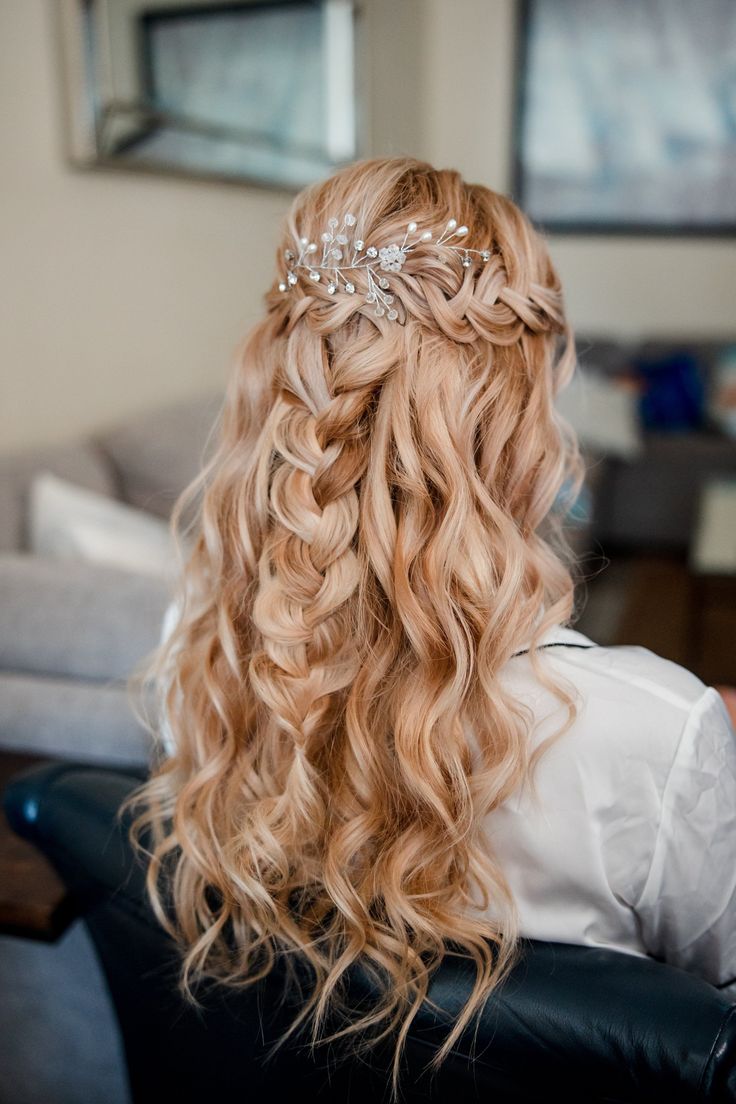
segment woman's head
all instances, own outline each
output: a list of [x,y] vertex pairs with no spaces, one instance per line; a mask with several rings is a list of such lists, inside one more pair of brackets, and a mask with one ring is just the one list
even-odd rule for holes
[[[290,325],[305,312],[317,311],[326,332],[339,330],[364,315],[371,319],[384,314],[383,296],[370,277],[382,260],[367,252],[410,242],[411,254],[402,259],[399,277],[389,268],[392,302],[385,313],[403,321],[413,319],[459,343],[472,343],[481,338],[499,345],[516,343],[524,326],[536,333],[564,330],[559,287],[543,245],[515,204],[486,188],[466,184],[456,171],[438,171],[420,162],[401,158],[359,162],[324,182],[303,191],[293,205],[283,229],[278,267],[283,274],[277,289],[290,292]],[[279,311],[278,294],[269,294],[268,307]],[[334,268],[349,276],[330,277]],[[468,230],[460,236],[456,230],[461,226]],[[304,264],[294,267],[301,254]],[[321,280],[314,273],[322,268]]]
[[[484,820],[529,773],[531,712],[505,689],[500,673],[514,651],[572,615],[574,591],[558,510],[562,486],[573,497],[582,479],[578,445],[552,403],[574,367],[558,281],[541,239],[511,201],[454,173],[402,158],[359,162],[296,197],[278,242],[277,268],[263,318],[246,339],[227,394],[216,453],[196,484],[200,510],[182,580],[180,622],[156,666],[176,747],[143,793],[155,843],[149,881],[156,900],[162,872],[171,880],[174,912],[167,920],[182,942],[188,978],[204,974],[246,983],[283,950],[295,951],[311,967],[313,1030],[339,997],[346,970],[358,960],[384,981],[384,1000],[358,1025],[396,1031],[399,1045],[448,940],[472,956],[479,973],[458,1031],[511,962],[516,931],[513,905],[484,832]],[[357,263],[367,247],[402,246],[410,222],[415,246],[392,271]],[[355,218],[336,275],[312,265],[334,246],[321,235],[340,231],[346,213]],[[573,712],[573,699],[552,681],[535,655],[537,674]],[[389,304],[371,298],[373,278],[388,279]],[[451,218],[468,232],[438,244]]]

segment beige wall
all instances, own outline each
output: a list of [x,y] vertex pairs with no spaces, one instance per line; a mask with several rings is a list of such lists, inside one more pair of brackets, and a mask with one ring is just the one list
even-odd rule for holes
[[[65,164],[62,150],[57,47],[51,0],[0,0],[0,265],[0,450],[61,440],[156,403],[192,394],[224,381],[235,342],[258,314],[261,296],[272,275],[274,234],[289,195],[246,188],[135,175],[75,171]],[[513,53],[513,0],[404,0],[401,8],[389,0],[367,0],[374,44],[364,78],[371,109],[369,128],[375,152],[408,152],[460,168],[467,176],[505,190],[508,183]],[[587,332],[618,334],[735,334],[736,249],[730,241],[569,239],[552,241],[575,325]],[[392,11],[389,35],[376,43],[375,14]]]
[[55,26],[48,0],[4,0],[0,5],[0,158],[0,253],[2,268],[0,343],[0,447],[4,450],[36,442],[60,440],[163,400],[193,393],[223,380],[235,341],[257,313],[259,295],[271,271],[273,235],[286,198],[280,194],[146,176],[76,171],[64,164]]

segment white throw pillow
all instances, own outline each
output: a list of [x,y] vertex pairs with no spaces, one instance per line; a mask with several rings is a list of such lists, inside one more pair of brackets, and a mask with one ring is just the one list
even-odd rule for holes
[[44,471],[33,480],[30,492],[29,514],[31,551],[47,557],[82,559],[135,572],[171,579],[176,571],[176,555],[167,522],[150,514],[65,481]]

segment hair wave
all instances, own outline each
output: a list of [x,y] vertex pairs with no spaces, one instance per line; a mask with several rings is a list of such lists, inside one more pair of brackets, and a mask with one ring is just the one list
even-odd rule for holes
[[[196,504],[192,546],[181,573],[179,624],[149,666],[175,744],[137,796],[136,839],[148,832],[148,888],[159,919],[181,944],[184,988],[205,977],[246,985],[268,973],[278,954],[295,954],[308,968],[314,985],[293,1027],[308,1020],[314,1043],[324,1039],[328,1014],[342,1002],[347,971],[359,962],[382,983],[379,1004],[341,1029],[367,1045],[389,1036],[395,1040],[394,1088],[407,1032],[449,944],[475,963],[475,987],[434,1062],[439,1063],[515,959],[518,929],[513,901],[486,834],[487,817],[532,773],[531,711],[504,688],[500,673],[516,649],[530,639],[536,676],[567,706],[567,729],[577,710],[573,691],[552,678],[535,646],[551,626],[570,621],[574,607],[573,559],[562,527],[561,492],[573,502],[584,476],[576,438],[552,404],[574,369],[574,349],[557,278],[542,240],[514,204],[503,196],[411,158],[361,161],[299,194],[285,222],[277,254],[280,273],[266,297],[266,314],[246,339],[222,409],[217,450],[175,508],[174,529],[181,532],[186,507]],[[333,295],[307,278],[283,295],[284,253],[298,232],[318,241],[328,216],[354,212],[368,242],[400,241],[409,220],[437,229],[453,216],[471,228],[464,244],[493,254],[479,271],[429,245],[417,248],[390,281],[401,320],[376,317],[357,271],[355,295]]]

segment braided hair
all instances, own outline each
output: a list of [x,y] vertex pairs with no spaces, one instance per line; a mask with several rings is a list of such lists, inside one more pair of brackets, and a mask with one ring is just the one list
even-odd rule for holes
[[[362,1047],[389,1036],[395,1040],[394,1089],[406,1034],[449,943],[470,957],[477,971],[472,992],[435,1060],[441,1063],[472,1016],[514,962],[518,930],[514,904],[486,833],[487,818],[534,770],[530,745],[531,711],[504,688],[500,672],[522,642],[530,639],[534,671],[567,708],[567,730],[578,708],[571,688],[553,679],[535,645],[551,626],[569,621],[574,609],[574,566],[556,506],[562,486],[574,497],[583,478],[580,454],[572,431],[554,409],[554,397],[573,372],[574,352],[556,275],[541,239],[511,200],[412,158],[361,161],[297,195],[284,226],[265,314],[245,342],[224,403],[217,452],[175,510],[175,526],[196,497],[195,539],[182,575],[179,624],[152,664],[176,746],[142,790],[136,832],[150,831],[149,891],[160,918],[181,944],[184,988],[205,977],[242,985],[263,976],[284,951],[307,966],[313,985],[291,1029],[308,1020],[314,1043],[335,1037],[324,1028],[341,1001],[348,971],[358,963],[375,975],[382,995],[378,1004],[340,1029]],[[367,300],[363,273],[354,272],[355,294],[332,295],[323,282],[300,278],[285,296],[278,288],[285,253],[299,232],[317,238],[329,214],[351,210],[372,240],[394,241],[409,221],[436,226],[454,214],[468,225],[467,246],[491,254],[479,270],[429,244],[412,252],[390,282],[398,320],[377,316]]]

